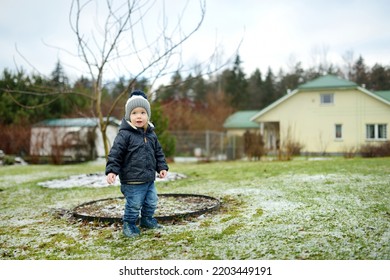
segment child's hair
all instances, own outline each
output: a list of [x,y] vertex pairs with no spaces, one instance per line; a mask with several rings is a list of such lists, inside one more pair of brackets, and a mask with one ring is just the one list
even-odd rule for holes
[[144,92],[140,90],[135,90],[131,93],[130,97],[127,101],[125,107],[125,118],[126,120],[130,120],[130,114],[132,110],[138,107],[144,108],[147,112],[149,120],[151,117],[151,110],[150,105]]

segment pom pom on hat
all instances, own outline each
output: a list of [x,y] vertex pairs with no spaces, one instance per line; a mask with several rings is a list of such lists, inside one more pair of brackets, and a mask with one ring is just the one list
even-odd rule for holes
[[139,90],[135,90],[131,92],[130,97],[134,96],[138,96],[136,95],[140,96],[145,97],[143,98],[147,99],[147,97],[143,91]]
[[151,116],[151,113],[150,104],[147,99],[147,97],[143,91],[139,90],[134,90],[131,94],[129,99],[127,101],[125,107],[125,119],[129,121],[130,119],[130,114],[135,108],[140,107],[144,108],[146,111],[150,120]]

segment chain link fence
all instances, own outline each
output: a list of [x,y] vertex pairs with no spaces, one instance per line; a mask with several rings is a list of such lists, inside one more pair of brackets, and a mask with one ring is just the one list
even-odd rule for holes
[[205,130],[207,131],[171,131],[170,134],[174,136],[176,140],[176,148],[175,157],[192,157],[201,158],[209,160],[234,160],[242,157],[244,148],[243,141],[243,137],[234,136],[229,138],[224,132]]

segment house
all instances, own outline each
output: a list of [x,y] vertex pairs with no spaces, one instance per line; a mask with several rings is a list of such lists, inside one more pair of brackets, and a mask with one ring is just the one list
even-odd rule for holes
[[[56,162],[69,161],[82,161],[94,159],[105,156],[104,147],[101,133],[98,124],[98,118],[66,118],[64,119],[53,119],[45,120],[34,125],[31,130],[30,147],[30,155],[32,158],[39,159],[49,158]],[[114,118],[110,118],[110,122],[107,128],[107,136],[109,143],[110,148],[118,131],[121,122]]]
[[230,160],[244,157],[247,155],[249,142],[248,139],[252,139],[252,137],[258,137],[250,142],[261,143],[261,136],[258,135],[260,131],[259,128],[260,128],[259,124],[251,120],[252,117],[256,115],[259,111],[253,111],[249,110],[247,111],[238,111],[233,114],[226,119],[223,125],[226,130],[226,135],[228,140],[227,151],[227,158]]
[[254,132],[258,132],[260,127],[259,124],[251,120],[252,117],[256,115],[259,111],[253,111],[247,110],[249,111],[238,111],[233,114],[226,119],[223,125],[223,126],[227,131],[227,136],[231,136],[235,135],[239,136],[243,136],[246,131]]
[[258,124],[266,146],[270,150],[280,146],[281,150],[290,143],[297,143],[302,147],[301,152],[308,154],[342,154],[346,152],[356,151],[365,144],[379,144],[389,140],[388,130],[390,123],[390,91],[373,92],[353,82],[330,75],[325,75],[301,85],[296,89],[255,114],[250,120]]

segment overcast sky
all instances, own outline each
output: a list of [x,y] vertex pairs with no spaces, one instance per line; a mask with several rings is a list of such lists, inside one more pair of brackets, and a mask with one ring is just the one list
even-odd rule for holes
[[[322,53],[326,53],[327,61],[339,65],[343,64],[343,56],[348,52],[353,53],[355,61],[361,54],[370,67],[376,62],[386,66],[390,65],[390,0],[227,0],[206,0],[206,17],[199,31],[184,45],[183,54],[184,60],[189,62],[205,60],[215,47],[216,44],[221,45],[226,58],[233,53],[241,42],[239,52],[245,73],[249,75],[257,68],[261,70],[264,76],[269,66],[276,74],[282,67],[286,72],[291,65],[301,61],[305,69],[314,64]],[[50,74],[59,58],[64,63],[71,61],[64,50],[48,47],[47,44],[63,48],[75,52],[75,37],[70,28],[69,19],[70,0],[0,0],[0,71],[6,68],[13,70],[21,66],[28,71],[34,70],[18,53],[16,49],[42,74]],[[168,11],[174,11],[183,0],[169,0],[165,3]],[[190,13],[186,18],[190,22],[199,15],[199,11],[192,7]],[[74,69],[65,67],[67,74],[72,76]],[[195,4],[197,0],[191,0],[191,5]]]

